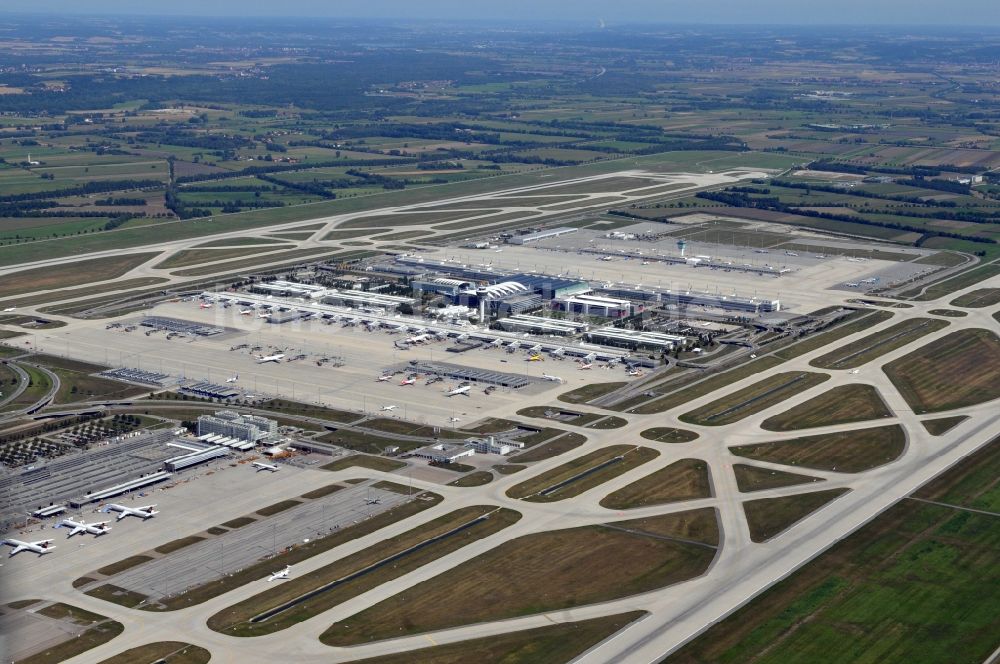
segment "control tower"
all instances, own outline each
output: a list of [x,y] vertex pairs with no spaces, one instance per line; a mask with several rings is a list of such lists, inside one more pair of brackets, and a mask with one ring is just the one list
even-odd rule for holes
[[686,251],[687,243],[683,238],[677,241],[677,246],[681,257],[684,257]]

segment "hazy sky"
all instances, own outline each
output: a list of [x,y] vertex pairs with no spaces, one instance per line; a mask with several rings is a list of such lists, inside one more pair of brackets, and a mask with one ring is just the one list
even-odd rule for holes
[[141,14],[269,16],[317,16],[404,19],[419,18],[469,20],[573,20],[596,24],[602,18],[608,25],[643,22],[806,24],[875,24],[1000,26],[1000,0],[959,0],[953,3],[937,0],[535,0],[98,0],[1,0],[7,11],[59,14]]

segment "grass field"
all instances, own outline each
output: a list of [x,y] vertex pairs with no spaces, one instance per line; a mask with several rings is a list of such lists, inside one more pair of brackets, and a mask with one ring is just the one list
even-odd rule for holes
[[[279,631],[315,616],[353,597],[397,578],[426,564],[516,523],[522,516],[516,511],[488,506],[474,506],[456,510],[399,535],[382,541],[359,552],[259,593],[212,616],[208,621],[209,628],[235,636],[258,636]],[[263,612],[300,598],[304,595],[328,584],[335,584],[324,592],[306,599],[264,621],[251,622],[252,618]],[[449,533],[455,533],[447,538],[434,540]]]
[[514,499],[559,500],[577,495],[583,491],[612,478],[659,455],[655,450],[628,445],[612,445],[587,454],[531,478],[508,489],[506,495]]
[[934,342],[918,349],[884,366],[884,371],[916,413],[938,412],[982,403],[1000,397],[1000,372],[996,369],[1000,364],[1000,340],[994,332],[983,329],[968,329],[954,332]]
[[849,490],[845,489],[831,489],[823,491],[812,492],[777,498],[770,498],[748,501],[743,503],[752,541],[757,542],[764,542],[776,536],[807,516]]
[[[993,589],[1000,585],[1000,529],[995,527],[996,517],[907,500],[897,504],[808,564],[756,598],[666,659],[667,664],[756,662],[762,664],[849,664],[896,661],[914,664],[982,664],[995,649],[1000,626]],[[966,500],[997,484],[1000,443],[995,441],[916,492],[922,498],[972,507]]]
[[801,467],[850,473],[864,471],[890,462],[899,457],[905,446],[905,433],[898,424],[880,427],[808,436],[784,441],[746,445],[730,448],[733,454],[756,460]]
[[257,510],[256,514],[263,516],[272,516],[301,504],[301,501],[288,499]]
[[495,635],[489,637],[436,646],[414,651],[366,659],[363,664],[465,664],[472,662],[483,664],[500,664],[559,663],[568,662],[644,615],[642,610],[582,621],[561,623],[538,628]]
[[179,268],[211,262],[274,251],[281,246],[272,246],[214,249],[191,249],[179,251],[162,261],[156,263],[153,267],[162,269]]
[[121,572],[154,559],[150,556],[146,555],[134,555],[117,562],[103,567],[96,571],[100,574],[110,576]]
[[785,361],[773,356],[768,356],[753,360],[734,369],[710,376],[684,389],[650,400],[643,399],[644,403],[637,405],[626,403],[616,405],[615,409],[624,408],[628,412],[638,414],[653,414],[665,412],[738,381],[753,375],[766,372]]
[[697,433],[683,429],[679,429],[670,427],[655,427],[639,432],[642,438],[656,442],[671,443],[686,443],[696,440],[699,436]]
[[982,308],[995,305],[1000,302],[1000,288],[985,288],[969,292],[953,300],[948,304],[955,306],[971,308]]
[[921,423],[928,432],[936,436],[942,435],[956,426],[960,423],[969,418],[966,416],[955,416],[951,417],[938,418],[926,420],[922,420]]
[[355,454],[324,465],[319,467],[323,470],[334,471],[357,467],[370,469],[379,471],[390,472],[397,470],[406,466],[404,462],[392,459],[362,454]]
[[739,491],[746,493],[814,482],[821,482],[820,478],[761,468],[744,464],[734,464],[733,468]]
[[899,323],[861,340],[835,350],[811,361],[810,366],[827,369],[852,369],[863,365],[883,355],[947,326],[950,322],[938,319],[914,318]]
[[211,658],[211,652],[201,647],[186,643],[174,641],[165,641],[153,643],[130,649],[112,657],[103,660],[98,664],[207,664]]
[[848,423],[892,417],[893,413],[883,401],[876,388],[863,384],[850,384],[837,387],[779,414],[762,421],[761,428],[772,431],[786,431]]
[[120,634],[125,629],[121,623],[76,607],[60,603],[56,603],[38,610],[38,613],[57,619],[69,619],[75,624],[87,627],[76,635],[29,657],[19,660],[17,664],[55,664],[69,659],[106,643]]
[[492,621],[604,601],[667,586],[703,573],[714,557],[715,551],[707,547],[666,540],[616,528],[589,526],[524,536],[504,543],[464,565],[408,589],[395,596],[330,627],[320,638],[326,645],[345,646],[479,622]]
[[206,538],[194,535],[173,540],[157,547],[154,550],[159,553],[168,554],[176,551],[204,540]]
[[44,397],[52,389],[52,381],[48,373],[38,368],[25,364],[17,365],[27,373],[29,384],[18,396],[5,404],[0,411],[11,411],[30,407]]
[[936,315],[954,318],[960,318],[968,316],[968,312],[951,309],[934,309],[928,311],[928,313]]
[[550,458],[562,454],[578,447],[587,441],[585,437],[574,432],[567,432],[547,442],[535,446],[522,453],[509,457],[509,461],[517,464],[535,462]]
[[860,332],[892,318],[894,313],[886,311],[869,311],[859,310],[849,314],[847,320],[831,329],[818,332],[806,336],[790,347],[778,351],[773,355],[784,360],[789,360],[809,352],[855,333]]
[[0,281],[0,297],[12,296],[37,291],[55,289],[80,285],[113,279],[119,277],[135,267],[157,256],[160,252],[146,252],[72,262],[50,266],[19,271],[5,276]]
[[829,375],[805,372],[789,372],[776,374],[681,416],[682,421],[694,424],[717,426],[735,422],[772,406],[802,391],[823,383],[830,378]]
[[148,392],[148,388],[145,388],[66,369],[52,369],[60,380],[60,386],[55,395],[54,403],[62,404],[99,398],[117,399],[133,397]]
[[683,459],[638,480],[607,496],[600,501],[600,505],[609,509],[626,509],[656,505],[685,500],[711,497],[712,492],[708,468],[704,461],[697,459]]
[[[961,273],[956,276],[937,283],[927,288],[925,292],[913,299],[921,301],[927,301],[941,298],[968,287],[994,276],[1000,274],[1000,263],[989,263]],[[910,295],[910,290],[902,295]]]
[[470,487],[481,486],[487,484],[493,480],[493,473],[486,471],[477,471],[466,475],[448,484],[449,486],[466,487]]

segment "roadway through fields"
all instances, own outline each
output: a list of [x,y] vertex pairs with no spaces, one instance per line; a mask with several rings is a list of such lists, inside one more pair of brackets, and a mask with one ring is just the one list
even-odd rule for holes
[[[109,578],[108,583],[146,595],[153,601],[214,580],[272,556],[289,546],[326,535],[340,528],[349,526],[410,500],[406,495],[388,491],[378,491],[372,494],[372,480],[346,488],[324,497],[313,500],[221,535],[189,546]],[[378,497],[378,504],[370,504],[369,493]]]

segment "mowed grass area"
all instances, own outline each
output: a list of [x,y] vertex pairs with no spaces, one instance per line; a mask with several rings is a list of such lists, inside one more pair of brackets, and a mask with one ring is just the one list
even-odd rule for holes
[[883,370],[916,413],[936,412],[980,404],[1000,397],[1000,340],[994,332],[983,329],[967,329],[957,331],[918,349],[884,366]]
[[567,432],[541,444],[535,445],[525,452],[509,457],[509,461],[519,464],[539,461],[563,454],[580,446],[586,441],[586,437],[574,432]]
[[180,251],[157,263],[153,267],[162,269],[179,268],[211,262],[272,251],[280,249],[282,245],[276,246],[272,246],[216,249],[189,249]]
[[956,426],[960,423],[969,418],[966,416],[956,416],[950,417],[938,418],[926,420],[922,420],[921,423],[928,432],[935,436],[942,435]]
[[760,543],[768,540],[780,534],[799,521],[849,490],[841,488],[800,494],[785,497],[760,499],[744,502],[743,506],[749,528],[752,541]]
[[[970,270],[963,272],[956,276],[937,283],[927,288],[923,294],[917,295],[914,299],[920,301],[926,301],[938,299],[1000,274],[1000,264],[995,262],[979,266]],[[906,291],[903,295],[910,295],[911,291]]]
[[171,641],[163,641],[149,644],[130,649],[112,657],[103,660],[98,664],[207,664],[211,658],[211,653],[204,648],[183,642]]
[[734,464],[733,469],[739,491],[746,493],[814,482],[820,482],[824,480],[818,478],[742,464]]
[[[529,535],[506,542],[461,566],[412,587],[328,628],[320,640],[330,646],[345,646],[481,622],[499,620],[599,602],[661,588],[704,573],[716,553],[711,547],[674,541],[637,532],[638,526],[631,521],[613,523],[614,528],[596,525]],[[670,529],[670,524],[681,524],[682,520],[673,515],[642,520],[652,528]],[[690,517],[682,522],[690,529]]]
[[833,351],[811,361],[810,365],[818,368],[829,369],[850,369],[859,367],[885,354],[902,347],[922,337],[949,326],[949,321],[925,318],[913,318],[899,323],[868,337]]
[[54,403],[63,404],[97,398],[103,399],[108,398],[116,399],[133,397],[142,394],[147,393],[150,389],[66,369],[52,369],[60,380],[60,386],[55,395]]
[[[910,664],[982,664],[996,648],[1000,624],[994,589],[1000,586],[1000,533],[996,517],[904,499],[885,512],[664,660],[668,664],[693,664],[707,662],[753,662],[761,664],[855,664],[859,662],[906,662]],[[915,492],[920,497],[959,505],[997,483],[1000,441],[987,446]]]
[[691,442],[699,438],[698,434],[688,430],[669,427],[655,427],[639,432],[642,438],[656,442],[671,443],[684,443]]
[[610,509],[628,509],[663,504],[680,501],[711,497],[712,490],[707,463],[699,459],[683,459],[636,481],[610,494],[600,501],[601,506]]
[[732,453],[750,459],[793,466],[850,473],[863,471],[891,462],[900,456],[905,446],[905,433],[899,425],[887,426],[807,436],[789,440],[739,446],[730,448]]
[[996,437],[975,453],[966,457],[956,464],[945,474],[936,478],[913,493],[913,497],[992,512],[1000,512],[1000,437]]
[[[146,604],[141,609],[152,611],[165,611],[181,609],[198,604],[265,577],[273,571],[287,565],[293,565],[345,543],[364,536],[437,505],[443,499],[440,495],[428,492],[422,492],[406,502],[349,527],[340,529],[328,536],[316,538],[287,550],[271,558],[255,563],[223,577],[189,589],[181,593],[159,600],[159,604]],[[377,484],[375,488],[384,488]]]
[[753,360],[733,369],[706,378],[688,387],[654,399],[639,397],[615,405],[615,409],[625,410],[630,413],[639,414],[655,414],[667,411],[753,375],[766,372],[785,361],[774,356],[767,356]]
[[787,372],[773,375],[765,379],[680,416],[681,421],[693,424],[717,426],[733,423],[770,407],[805,390],[820,384],[829,379],[830,375],[807,372]]
[[76,635],[66,634],[69,638],[31,656],[18,660],[18,664],[54,664],[67,660],[110,641],[123,632],[124,627],[121,623],[71,605],[56,603],[38,610],[40,614],[59,620],[67,620],[86,629],[78,629]]
[[157,256],[161,252],[145,252],[88,260],[78,261],[43,267],[24,270],[5,275],[0,281],[0,297],[7,297],[36,291],[63,288],[114,279]]
[[[397,578],[426,564],[516,523],[522,517],[519,512],[481,504],[456,510],[390,539],[384,540],[352,555],[259,593],[212,616],[208,621],[209,628],[235,636],[257,636],[274,633],[320,614],[351,598]],[[328,584],[333,584],[324,592],[314,595],[263,621],[251,622],[251,619],[265,611],[280,607]]]
[[789,360],[827,345],[845,337],[865,330],[892,318],[894,313],[886,311],[870,311],[859,310],[851,312],[845,321],[831,329],[818,332],[802,338],[792,346],[778,351],[774,353],[775,357],[785,360]]
[[407,466],[404,462],[383,457],[379,457],[363,454],[355,454],[324,465],[319,468],[323,470],[334,471],[357,467],[386,472],[391,472]]
[[877,389],[867,384],[850,384],[836,387],[820,395],[798,405],[778,415],[773,416],[763,421],[760,427],[772,431],[786,431],[879,419],[893,416],[892,412],[882,399]]
[[574,404],[585,403],[592,400],[610,393],[628,384],[624,382],[609,382],[607,383],[596,383],[577,388],[561,394],[557,397],[559,401]]
[[476,661],[482,664],[505,663],[510,664],[525,663],[559,663],[572,661],[576,657],[646,614],[642,610],[582,621],[561,623],[528,630],[518,631],[379,657],[365,659],[364,664],[462,664]]
[[960,296],[949,303],[952,306],[956,306],[970,308],[982,308],[992,306],[1000,303],[1000,288],[986,288],[975,290]]
[[507,490],[506,495],[512,498],[523,499],[531,499],[538,502],[567,499],[579,494],[586,490],[611,479],[658,456],[659,452],[651,449],[628,445],[613,445],[589,453],[529,479],[514,486]]

